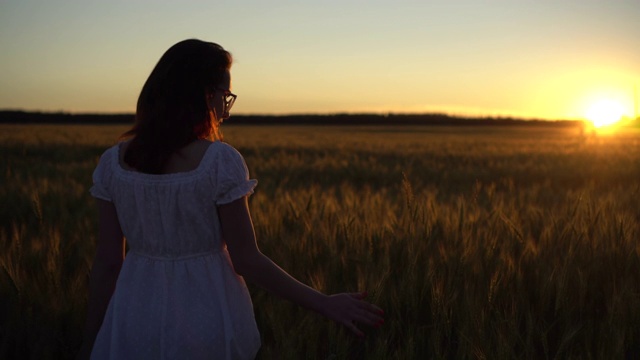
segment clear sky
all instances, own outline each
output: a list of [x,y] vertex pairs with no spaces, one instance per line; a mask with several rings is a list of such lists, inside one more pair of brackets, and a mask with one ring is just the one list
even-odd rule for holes
[[0,109],[82,112],[134,112],[139,91],[156,62],[169,46],[188,37],[217,42],[234,54],[233,89],[238,96],[234,112],[246,114],[369,112],[381,113],[443,112],[455,115],[510,116],[550,119],[581,119],[590,103],[609,99],[622,105],[627,116],[634,113],[634,85],[640,90],[640,0],[505,0],[411,1],[399,0],[237,1],[49,0],[0,0]]

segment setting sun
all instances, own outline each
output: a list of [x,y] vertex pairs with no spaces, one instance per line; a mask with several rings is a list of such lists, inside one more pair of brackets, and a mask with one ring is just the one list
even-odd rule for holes
[[602,100],[595,103],[588,108],[586,112],[586,118],[593,123],[593,125],[597,128],[613,125],[621,120],[624,114],[624,108],[621,103],[611,100]]

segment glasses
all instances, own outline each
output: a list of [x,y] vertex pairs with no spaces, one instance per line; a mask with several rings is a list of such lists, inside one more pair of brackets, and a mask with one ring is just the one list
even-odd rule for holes
[[237,95],[236,95],[225,89],[215,89],[222,92],[224,92],[224,112],[228,112],[232,107],[236,101]]

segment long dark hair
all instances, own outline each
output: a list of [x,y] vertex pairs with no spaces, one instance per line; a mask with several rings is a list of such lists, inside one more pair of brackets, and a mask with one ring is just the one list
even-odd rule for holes
[[121,137],[126,138],[133,136],[124,155],[124,163],[144,173],[161,174],[170,155],[192,141],[213,136],[219,137],[219,121],[210,114],[207,102],[207,94],[211,93],[223,80],[226,72],[231,68],[232,56],[218,44],[192,39],[188,39],[175,44],[164,53],[146,81],[138,99],[134,126]]

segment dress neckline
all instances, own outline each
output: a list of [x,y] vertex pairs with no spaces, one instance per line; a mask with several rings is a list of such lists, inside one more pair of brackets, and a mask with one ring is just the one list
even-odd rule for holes
[[115,145],[114,157],[113,161],[116,169],[119,172],[126,175],[131,176],[160,179],[189,177],[199,173],[205,168],[205,164],[213,146],[219,140],[216,140],[209,143],[197,167],[192,170],[159,174],[152,174],[124,168],[120,162],[120,152],[123,141]]

